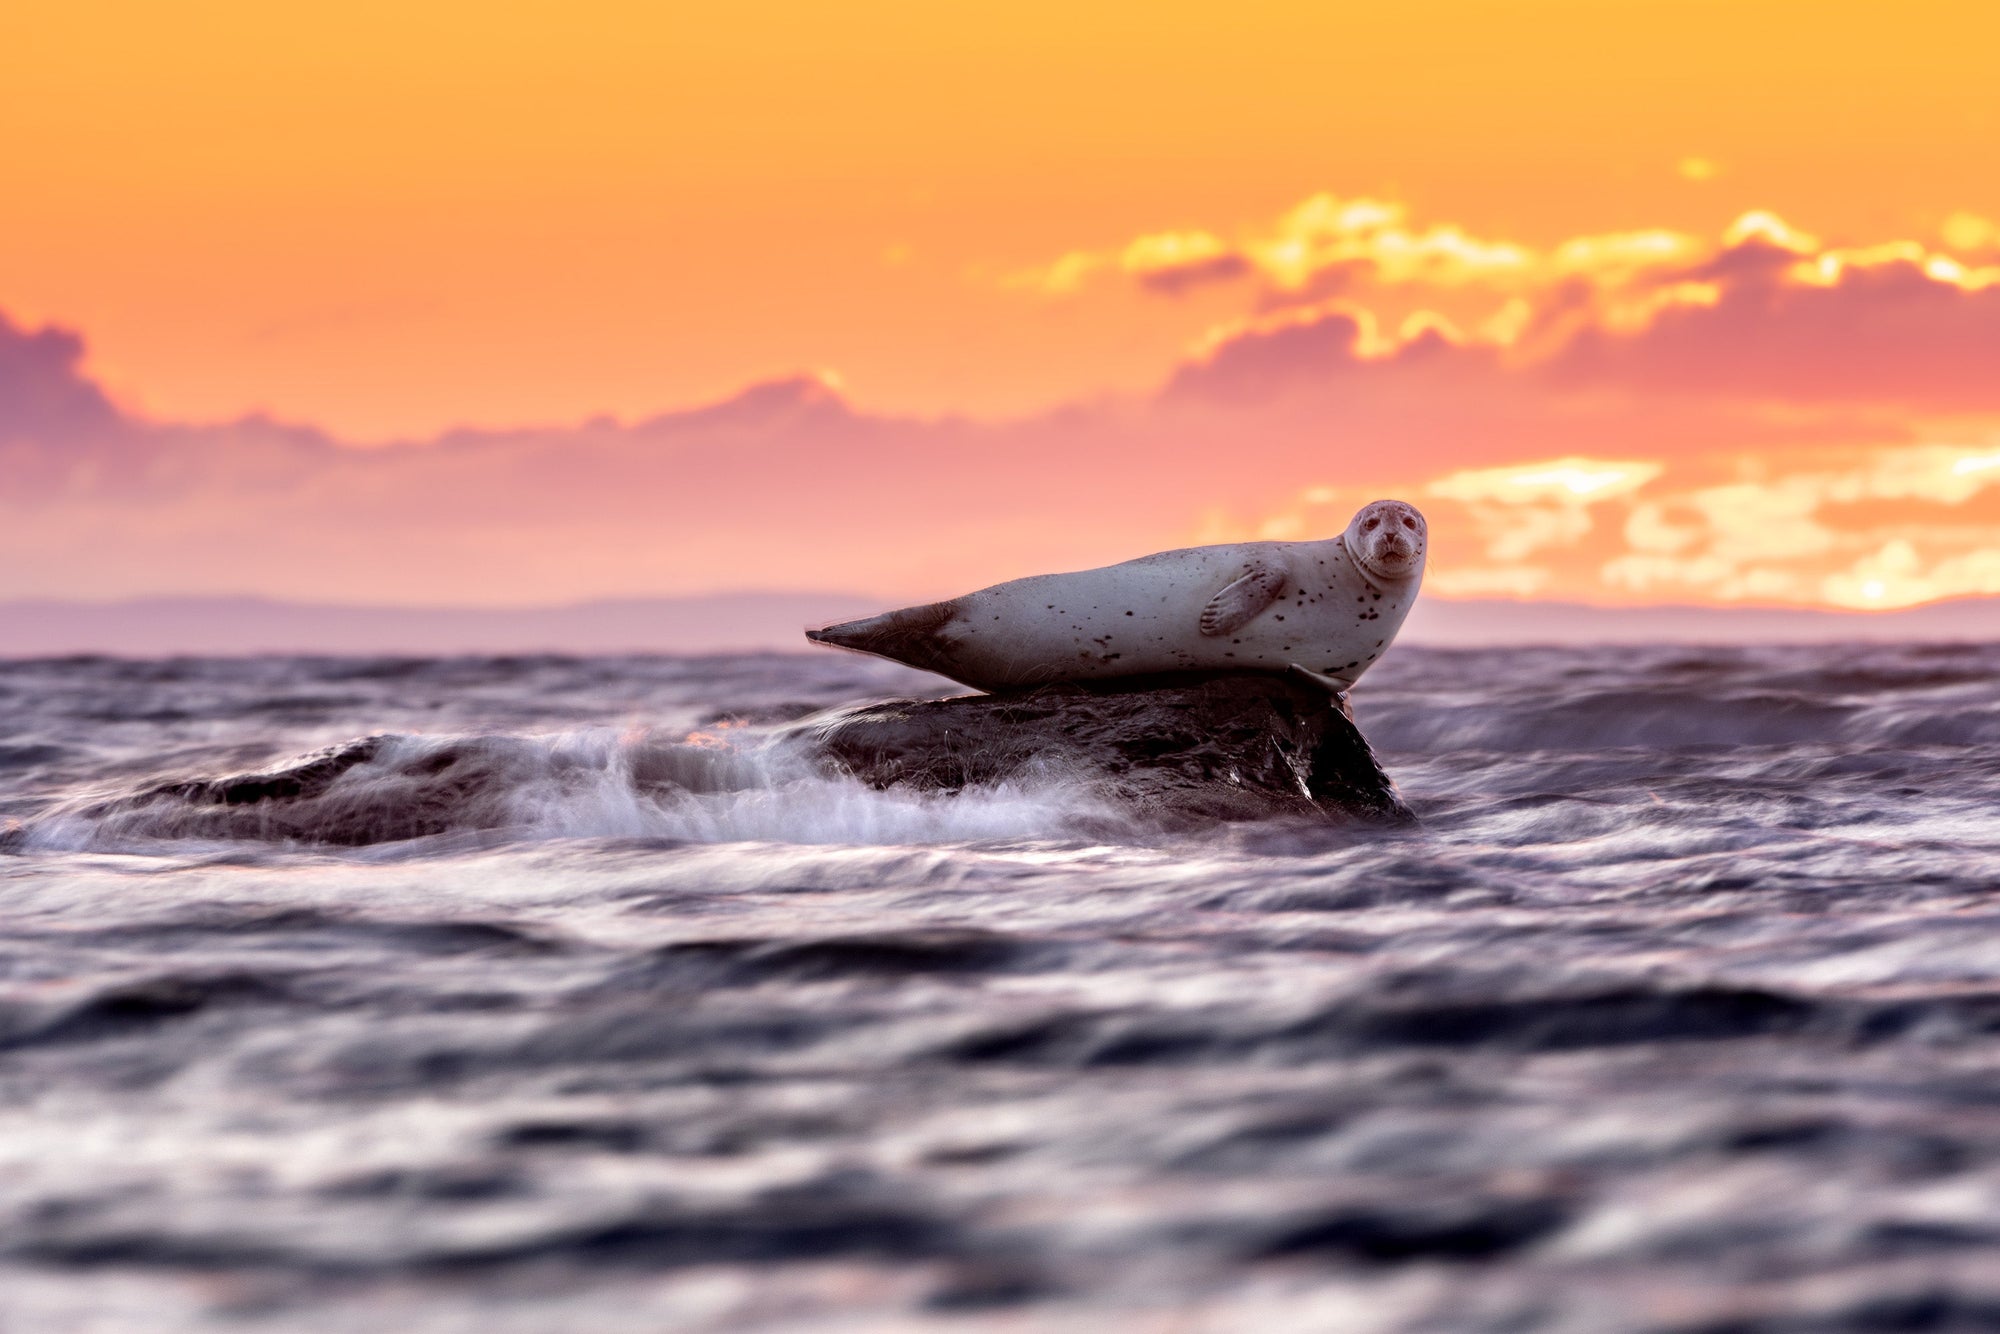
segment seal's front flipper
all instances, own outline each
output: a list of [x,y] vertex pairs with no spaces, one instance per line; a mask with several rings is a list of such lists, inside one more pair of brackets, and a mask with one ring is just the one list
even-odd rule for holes
[[1287,572],[1279,565],[1253,560],[1243,574],[1216,593],[1202,610],[1199,629],[1204,636],[1216,637],[1231,634],[1242,628],[1275,602],[1287,581]]
[[1337,709],[1351,721],[1352,715],[1346,692],[1351,683],[1309,669],[1297,663],[1289,664],[1288,672],[1324,689],[1330,694]]

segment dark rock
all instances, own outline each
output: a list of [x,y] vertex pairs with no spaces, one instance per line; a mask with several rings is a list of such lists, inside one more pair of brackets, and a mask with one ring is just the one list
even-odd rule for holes
[[462,738],[431,743],[387,736],[373,736],[339,744],[256,772],[165,784],[86,806],[79,812],[109,834],[159,838],[228,839],[361,846],[455,832],[505,827],[511,818],[506,793],[535,771],[542,752],[530,741],[519,738]]
[[227,777],[161,785],[143,795],[150,797],[168,797],[204,805],[248,805],[274,800],[318,797],[350,769],[376,760],[387,738],[378,735],[346,742],[287,761],[273,769]]
[[[771,781],[755,755],[760,743],[871,785],[953,793],[969,787],[1044,779],[1072,781],[1131,818],[1167,829],[1289,816],[1324,823],[1400,824],[1414,819],[1339,701],[1315,684],[1274,675],[1236,673],[1052,685],[1027,692],[872,704],[800,720],[740,749],[666,742],[630,750],[628,779],[642,794],[665,796],[745,790]],[[589,760],[566,756],[535,738],[508,736],[432,737],[374,736],[351,741],[254,772],[170,782],[87,804],[74,811],[106,837],[189,838],[358,846],[431,836],[505,830],[521,820],[517,796],[528,784],[560,785]],[[917,967],[935,941],[845,944],[797,967],[872,959],[878,967]],[[24,842],[23,833],[0,828],[0,853]]]
[[1095,779],[1108,797],[1142,815],[1168,823],[1252,820],[1288,816],[1347,823],[1406,824],[1415,821],[1340,700],[1312,682],[1271,674],[1235,673],[1054,684],[1029,691],[866,705],[812,720],[801,728],[823,761],[878,788],[901,786],[940,791],[1059,776]]

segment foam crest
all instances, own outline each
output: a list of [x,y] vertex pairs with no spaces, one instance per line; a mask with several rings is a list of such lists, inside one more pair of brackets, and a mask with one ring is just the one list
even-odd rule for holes
[[747,731],[667,742],[648,732],[592,729],[537,736],[381,736],[344,744],[251,774],[164,782],[136,792],[71,803],[27,824],[20,841],[25,848],[48,850],[123,850],[192,842],[357,846],[482,831],[526,839],[649,838],[701,843],[914,844],[1097,835],[1126,823],[1111,804],[1081,781],[1051,772],[1034,780],[941,794],[876,788],[815,767],[783,740]]
[[791,746],[746,734],[740,742],[662,743],[642,734],[617,737],[597,730],[532,739],[547,746],[547,760],[506,791],[507,825],[538,838],[644,837],[708,843],[751,841],[810,844],[896,845],[1029,838],[1098,831],[1122,817],[1082,781],[1049,772],[1031,784],[1002,784],[947,794],[876,788],[813,770]]

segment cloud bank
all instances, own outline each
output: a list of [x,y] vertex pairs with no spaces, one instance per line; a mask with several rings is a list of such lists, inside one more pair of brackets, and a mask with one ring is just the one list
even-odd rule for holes
[[1205,332],[1149,391],[1001,422],[868,412],[821,376],[774,379],[721,403],[646,419],[507,431],[462,431],[370,449],[265,418],[210,424],[152,420],[121,409],[86,375],[80,334],[0,320],[0,597],[219,593],[382,602],[509,604],[756,588],[846,587],[915,598],[1194,541],[1298,537],[1336,531],[1357,504],[1386,493],[1416,501],[1432,515],[1436,592],[1633,603],[1702,600],[1877,608],[2000,590],[2000,257],[1981,219],[1955,217],[1942,243],[1833,244],[1755,212],[1712,239],[1659,230],[1581,237],[1539,248],[1416,220],[1402,204],[1320,196],[1235,239],[1210,231],[1154,232],[1103,252],[1075,251],[1013,281],[1054,301],[1085,300],[1107,284],[1129,284],[1166,301],[1234,291],[1239,313]]

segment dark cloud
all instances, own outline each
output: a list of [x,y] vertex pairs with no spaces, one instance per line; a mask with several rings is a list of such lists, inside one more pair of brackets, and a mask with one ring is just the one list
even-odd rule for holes
[[1196,399],[1251,404],[1299,389],[1317,387],[1332,378],[1353,374],[1363,365],[1358,346],[1363,330],[1359,317],[1342,311],[1256,323],[1214,345],[1205,355],[1183,364],[1171,377],[1162,393],[1165,400]]
[[0,444],[23,442],[56,445],[102,436],[121,428],[124,420],[100,388],[81,373],[84,341],[74,332],[52,326],[29,332],[0,311]]
[[1195,400],[1249,407],[1294,395],[1346,391],[1354,380],[1406,381],[1413,377],[1433,377],[1437,384],[1471,376],[1487,378],[1499,371],[1496,355],[1489,347],[1456,344],[1431,328],[1382,355],[1364,355],[1365,324],[1362,316],[1339,309],[1261,320],[1212,346],[1204,355],[1184,363],[1174,373],[1160,395],[1164,403]]
[[1777,244],[1761,236],[1753,235],[1733,244],[1728,245],[1695,265],[1682,269],[1664,269],[1654,276],[1655,285],[1680,281],[1712,281],[1748,287],[1777,285],[1786,270],[1800,261],[1800,253]]
[[1254,268],[1246,257],[1237,253],[1225,253],[1185,263],[1142,269],[1136,273],[1136,280],[1145,290],[1161,295],[1179,297],[1200,288],[1235,281],[1249,276]]
[[155,422],[123,412],[81,368],[87,348],[82,336],[51,326],[30,332],[0,311],[0,499],[38,506],[63,496],[113,502],[162,503],[193,496],[254,498],[290,488],[343,451],[322,432],[256,415],[225,423]]

